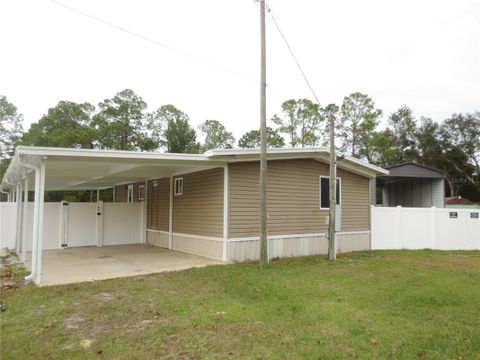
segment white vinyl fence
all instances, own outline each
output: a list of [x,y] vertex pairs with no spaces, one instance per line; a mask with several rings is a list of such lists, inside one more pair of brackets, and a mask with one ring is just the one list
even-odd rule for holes
[[[144,238],[144,224],[145,216],[143,203],[100,203],[44,203],[43,249],[58,249],[64,246],[73,247],[95,245],[115,245],[137,243],[142,243]],[[15,248],[16,216],[16,203],[0,202],[0,247],[7,247],[11,249]],[[31,252],[32,240],[33,216],[33,203],[27,203],[27,245],[26,250]]]
[[480,250],[480,210],[470,209],[426,208],[380,207],[371,207],[371,249],[422,249],[426,248],[444,250]]

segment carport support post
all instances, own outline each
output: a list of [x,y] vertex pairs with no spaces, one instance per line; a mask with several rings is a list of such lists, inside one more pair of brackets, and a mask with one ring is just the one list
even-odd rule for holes
[[23,210],[22,223],[22,237],[21,242],[22,240],[21,249],[21,256],[20,260],[23,262],[27,261],[26,260],[26,255],[27,233],[27,222],[28,203],[29,181],[29,177],[28,172],[25,176],[24,183],[24,190],[23,188],[24,194]]
[[21,246],[21,241],[22,219],[22,210],[21,206],[22,202],[22,182],[20,181],[16,186],[16,227],[15,242],[16,248],[15,250],[17,255],[19,254]]
[[173,187],[174,183],[173,176],[171,176],[170,179],[170,186],[169,197],[170,195],[169,204],[169,229],[168,248],[171,250],[173,247],[173,190],[174,192]]
[[229,172],[228,165],[224,165],[224,184],[223,219],[223,261],[226,262],[228,261],[228,236],[229,204]]
[[45,160],[46,159],[42,158],[40,164],[39,184],[38,199],[38,218],[37,249],[36,274],[35,279],[35,283],[38,285],[41,281],[42,256],[43,242],[43,228],[44,206],[44,201],[45,179]]
[[148,206],[147,200],[148,202],[148,181],[145,181],[144,190],[143,210],[142,227],[142,242],[144,245],[147,241],[147,223],[148,219],[147,218],[148,210],[147,206]]
[[34,210],[33,225],[32,248],[31,274],[24,278],[26,282],[34,281],[35,283],[39,284],[41,277],[41,257],[43,238],[43,214],[45,179],[45,165],[44,158],[41,158],[39,166],[34,166],[27,164],[23,165],[35,170],[35,191]]

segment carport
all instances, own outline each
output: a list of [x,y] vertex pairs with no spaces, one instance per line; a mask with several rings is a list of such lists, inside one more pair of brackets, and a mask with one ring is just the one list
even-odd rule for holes
[[[100,247],[95,246],[77,247],[53,250],[43,250],[42,280],[41,285],[57,285],[130,276],[142,275],[154,273],[183,270],[194,267],[201,267],[213,264],[220,264],[221,262],[213,259],[162,248],[147,244],[130,244],[126,245],[116,245]],[[26,267],[31,266],[30,258],[32,253],[28,253]]]
[[[43,275],[46,283],[61,283],[142,274],[161,271],[175,270],[218,262],[198,256],[181,253],[146,245],[146,201],[141,204],[122,204],[107,211],[108,203],[101,202],[85,204],[77,208],[94,207],[86,210],[86,216],[74,216],[80,219],[87,218],[96,223],[95,230],[81,222],[67,231],[65,225],[68,221],[68,212],[72,212],[73,208],[67,210],[67,204],[53,204],[60,209],[49,217],[59,223],[59,230],[49,226],[45,209],[54,203],[44,203],[44,191],[52,190],[101,190],[132,182],[143,182],[160,177],[173,179],[175,175],[227,166],[226,160],[213,160],[204,155],[189,154],[146,153],[122,151],[26,147],[18,147],[1,184],[1,190],[10,192],[10,200],[16,203],[15,249],[23,261],[31,260],[29,264],[31,272],[25,280],[41,284]],[[76,230],[74,247],[63,248],[62,238]],[[138,231],[128,232],[131,227],[127,222],[133,219],[141,221]],[[27,203],[28,190],[34,189],[34,203]],[[108,221],[106,217],[109,212],[113,214]]]

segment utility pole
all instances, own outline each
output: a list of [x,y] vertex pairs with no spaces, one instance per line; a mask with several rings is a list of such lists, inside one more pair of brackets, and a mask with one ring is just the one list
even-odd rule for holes
[[329,189],[329,224],[328,247],[328,256],[329,260],[336,260],[336,250],[335,227],[336,198],[336,163],[335,144],[334,140],[335,132],[334,128],[335,124],[335,113],[333,108],[328,112],[329,120],[329,132],[330,154],[330,162],[329,166],[330,170]]
[[265,25],[265,0],[260,0],[260,18],[261,52],[260,92],[260,142],[261,146],[260,157],[260,263],[262,266],[267,265],[269,261],[268,256],[267,219],[267,159],[266,140],[267,136],[266,123],[266,48]]

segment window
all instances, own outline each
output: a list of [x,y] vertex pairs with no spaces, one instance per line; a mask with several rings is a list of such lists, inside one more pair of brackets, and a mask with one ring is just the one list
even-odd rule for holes
[[133,201],[133,184],[129,184],[131,185],[128,185],[127,190],[127,201],[128,203],[132,203]]
[[138,196],[139,200],[144,200],[145,198],[145,185],[140,185],[139,188]]
[[183,195],[183,178],[176,178],[175,180],[174,195]]
[[[329,177],[320,176],[320,209],[329,209]],[[341,179],[337,177],[336,182],[336,204],[339,205],[341,204]]]

